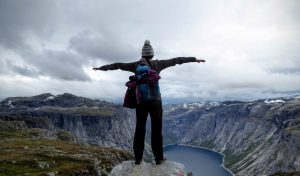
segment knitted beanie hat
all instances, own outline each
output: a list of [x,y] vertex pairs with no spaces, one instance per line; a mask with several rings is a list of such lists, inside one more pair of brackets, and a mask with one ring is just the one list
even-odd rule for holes
[[142,49],[142,56],[154,56],[154,52],[149,40],[145,40],[144,45]]

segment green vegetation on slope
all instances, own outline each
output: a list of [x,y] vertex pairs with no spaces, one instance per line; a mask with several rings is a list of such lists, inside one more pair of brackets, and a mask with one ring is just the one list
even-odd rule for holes
[[114,166],[125,160],[128,160],[133,158],[132,154],[128,152],[119,150],[88,146],[83,146],[72,142],[72,137],[65,131],[59,131],[57,134],[57,138],[53,139],[42,138],[45,132],[45,129],[25,129],[21,130],[5,130],[0,131],[0,176],[9,175],[15,176],[16,175],[22,175],[26,173],[33,176],[44,175],[50,172],[54,172],[58,175],[97,175],[97,172],[101,172],[102,176],[108,174]]

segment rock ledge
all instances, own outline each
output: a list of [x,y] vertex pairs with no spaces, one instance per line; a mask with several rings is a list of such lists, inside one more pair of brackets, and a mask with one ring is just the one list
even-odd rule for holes
[[125,161],[120,164],[114,167],[109,176],[187,176],[187,173],[185,169],[184,165],[171,161],[166,161],[159,165],[157,165],[153,163],[147,163],[143,162],[139,165],[135,165],[134,161]]

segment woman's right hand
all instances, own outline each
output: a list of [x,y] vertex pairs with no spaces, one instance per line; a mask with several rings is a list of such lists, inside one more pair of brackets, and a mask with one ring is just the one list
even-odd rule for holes
[[196,62],[200,63],[201,62],[207,62],[205,60],[201,59],[196,59]]

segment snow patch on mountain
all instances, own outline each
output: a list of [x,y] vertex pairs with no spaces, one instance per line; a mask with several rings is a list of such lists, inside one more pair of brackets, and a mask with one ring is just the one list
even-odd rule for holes
[[46,101],[53,100],[55,97],[56,96],[50,96],[43,101]]
[[10,105],[8,108],[9,109],[13,109],[17,106],[15,106],[11,104]]
[[267,99],[263,102],[267,104],[278,103],[284,103],[286,102],[280,99],[274,100],[269,100]]

